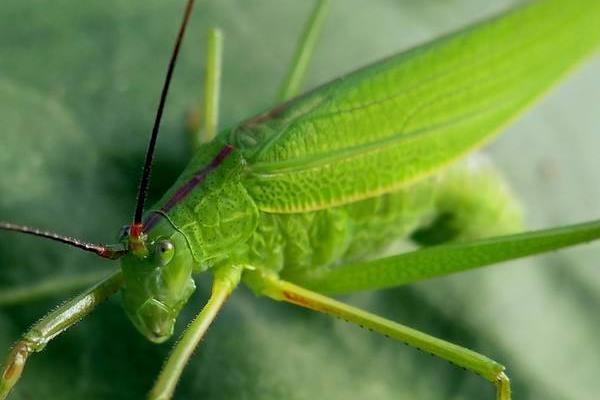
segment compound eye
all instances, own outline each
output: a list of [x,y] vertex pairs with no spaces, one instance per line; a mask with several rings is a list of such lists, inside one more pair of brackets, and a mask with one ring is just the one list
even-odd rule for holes
[[155,248],[155,255],[159,263],[163,266],[167,265],[172,259],[175,253],[175,248],[173,244],[168,240],[161,240],[156,243]]

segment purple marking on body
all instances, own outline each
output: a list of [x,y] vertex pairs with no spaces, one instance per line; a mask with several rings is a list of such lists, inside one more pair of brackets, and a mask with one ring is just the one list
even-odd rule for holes
[[[183,200],[193,189],[204,181],[205,177],[218,167],[232,152],[235,148],[231,145],[226,145],[209,164],[200,170],[189,180],[176,191],[160,210],[164,213],[168,213],[171,209]],[[153,213],[144,224],[144,232],[147,233],[158,221],[161,215],[156,213]]]

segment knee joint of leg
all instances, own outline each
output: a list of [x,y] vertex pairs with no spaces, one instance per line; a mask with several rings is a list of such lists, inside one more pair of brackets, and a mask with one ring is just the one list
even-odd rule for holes
[[511,396],[510,381],[504,370],[497,375],[496,380],[497,392],[497,396],[498,400],[510,400]]
[[32,350],[31,349],[30,343],[24,340],[19,340],[21,341],[17,342],[9,355],[7,362],[1,377],[2,381],[9,382],[13,382],[19,379],[23,370],[28,357]]

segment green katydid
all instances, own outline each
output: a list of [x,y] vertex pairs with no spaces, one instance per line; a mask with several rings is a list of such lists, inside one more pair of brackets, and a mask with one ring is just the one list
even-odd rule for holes
[[[438,247],[372,263],[357,262],[384,243],[387,235],[403,236],[417,230],[416,240],[429,243],[492,233],[461,225],[469,235],[458,231],[444,218],[456,209],[436,210],[447,198],[435,194],[453,192],[454,185],[470,173],[463,165],[441,172],[449,163],[479,145],[593,49],[599,38],[592,1],[567,6],[556,1],[537,4],[368,68],[221,133],[214,141],[199,148],[198,154],[173,188],[143,220],[137,215],[122,248],[90,247],[97,253],[111,257],[123,256],[124,304],[133,322],[150,340],[163,341],[172,334],[174,319],[193,290],[192,273],[209,270],[215,274],[214,296],[176,348],[154,390],[157,399],[170,395],[187,358],[219,307],[241,276],[257,293],[331,313],[422,348],[480,374],[497,384],[501,400],[510,397],[501,366],[486,358],[349,307],[280,279],[284,278],[320,291],[341,292],[387,287],[590,240],[600,235],[595,223],[541,232]],[[18,343],[5,371],[4,390],[8,390],[17,378],[30,346],[31,336]],[[502,218],[491,224],[500,233],[518,223],[508,195],[501,186],[492,197],[504,197],[506,208],[482,211]],[[117,274],[76,302],[99,301],[122,286],[122,275]],[[54,325],[72,302],[52,313],[36,327]],[[83,310],[47,334],[53,336],[92,310]],[[291,83],[282,90],[286,97],[295,92]],[[488,181],[496,179],[491,171],[483,171]],[[526,45],[527,59],[519,58],[520,51]],[[551,59],[557,51],[564,55],[559,59]],[[8,229],[24,230],[17,226],[3,225]],[[408,270],[397,268],[404,265],[415,266]]]

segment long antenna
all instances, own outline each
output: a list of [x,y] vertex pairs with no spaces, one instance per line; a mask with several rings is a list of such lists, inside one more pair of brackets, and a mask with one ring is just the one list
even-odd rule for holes
[[161,120],[172,76],[183,38],[190,15],[194,4],[194,0],[188,0],[181,25],[176,40],[174,49],[172,53],[162,90],[152,132],[146,154],[142,177],[141,177],[138,191],[133,223],[130,229],[130,235],[134,237],[139,237],[142,233],[142,219],[145,201],[147,194],[155,147]]
[[42,230],[28,226],[18,225],[10,223],[0,222],[0,230],[19,232],[45,238],[75,247],[85,251],[91,252],[108,259],[117,259],[126,253],[125,249],[118,249],[103,245],[93,244],[81,241],[77,239],[52,232]]

